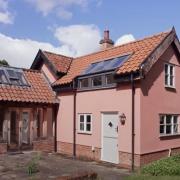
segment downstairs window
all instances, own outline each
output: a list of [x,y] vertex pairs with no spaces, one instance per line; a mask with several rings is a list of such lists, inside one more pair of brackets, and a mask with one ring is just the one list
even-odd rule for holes
[[160,115],[160,134],[161,136],[166,135],[175,135],[179,133],[179,129],[178,131],[179,127],[178,120],[178,115]]
[[92,129],[91,124],[92,122],[92,118],[91,114],[79,114],[79,132],[90,134]]

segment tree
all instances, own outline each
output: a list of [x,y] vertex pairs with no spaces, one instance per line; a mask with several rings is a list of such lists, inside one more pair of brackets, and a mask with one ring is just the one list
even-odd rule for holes
[[4,59],[2,60],[0,60],[0,66],[3,66],[1,65],[5,66],[9,66],[9,63]]

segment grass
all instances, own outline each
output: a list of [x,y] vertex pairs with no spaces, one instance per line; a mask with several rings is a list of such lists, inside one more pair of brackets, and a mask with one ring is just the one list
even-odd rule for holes
[[136,173],[124,179],[127,180],[180,180],[180,155],[174,155],[176,156],[167,157],[169,158],[164,158],[146,165],[143,167]]
[[125,177],[124,180],[180,180],[180,177],[178,176],[150,176],[146,175],[148,176],[144,175],[131,175],[133,176]]
[[134,175],[124,178],[124,180],[180,180],[180,177],[178,176],[150,176],[146,175],[148,176],[144,175]]

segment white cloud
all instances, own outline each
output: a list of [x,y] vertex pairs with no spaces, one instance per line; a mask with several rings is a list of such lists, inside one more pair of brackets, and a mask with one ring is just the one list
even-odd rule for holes
[[13,15],[12,14],[8,9],[8,0],[0,0],[0,23],[8,24],[12,24],[14,19]]
[[87,7],[89,0],[24,0],[30,3],[35,6],[37,10],[43,14],[45,16],[47,16],[49,13],[54,12],[56,13],[58,17],[68,19],[72,17],[72,12],[68,10],[71,7],[75,5],[80,7],[83,8]]
[[101,37],[100,32],[100,31],[97,26],[93,25],[72,25],[70,26],[64,27],[60,27],[55,30],[55,36],[64,46],[68,46],[69,49],[73,50],[74,54],[74,56],[84,55],[85,54],[98,50],[99,46],[99,41]]
[[61,9],[58,10],[57,15],[59,17],[62,19],[66,19],[64,20],[68,19],[71,19],[72,17],[72,12],[66,10],[61,8]]
[[54,33],[55,33],[55,37],[58,39],[61,44],[60,46],[56,47],[49,43],[34,41],[30,39],[18,39],[7,36],[1,33],[0,34],[0,59],[6,59],[9,63],[11,66],[24,67],[29,68],[32,63],[39,49],[41,49],[49,51],[70,56],[77,56],[92,52],[98,49],[98,45],[100,37],[100,32],[98,28],[94,25],[71,25],[73,26],[61,27],[57,28]]
[[116,46],[128,43],[134,41],[135,41],[135,39],[133,35],[131,34],[127,34],[122,36],[116,40],[115,45]]

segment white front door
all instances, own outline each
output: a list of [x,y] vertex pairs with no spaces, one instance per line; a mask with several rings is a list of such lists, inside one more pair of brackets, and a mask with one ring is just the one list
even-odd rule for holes
[[22,143],[27,144],[29,143],[29,113],[27,112],[23,112],[22,115]]
[[106,161],[112,163],[118,164],[119,163],[118,146],[118,113],[103,113],[102,116],[102,146],[101,159],[102,161]]

